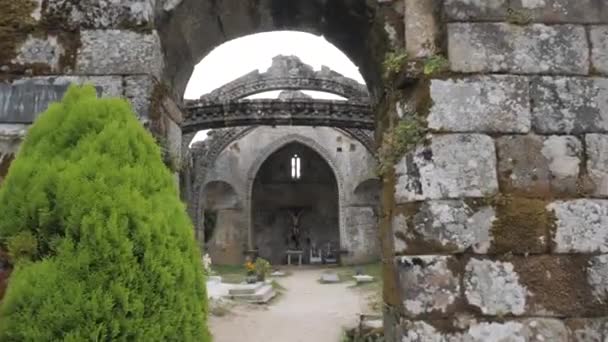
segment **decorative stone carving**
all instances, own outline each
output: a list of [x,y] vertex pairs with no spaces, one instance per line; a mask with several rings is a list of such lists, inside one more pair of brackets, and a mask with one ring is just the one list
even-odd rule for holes
[[201,97],[203,102],[223,102],[237,100],[253,94],[275,90],[313,90],[331,93],[342,96],[351,101],[369,103],[369,97],[366,86],[342,75],[324,66],[320,71],[314,71],[312,67],[301,62],[297,56],[278,56],[273,58],[272,66],[264,73],[255,70]]
[[188,116],[181,127],[185,133],[205,129],[223,127],[254,125],[293,125],[328,126],[374,129],[374,118],[371,109],[367,104],[330,100],[306,100],[300,99],[288,101],[260,99],[262,100],[245,100],[222,103],[209,103],[202,101],[193,101],[188,103],[186,109]]

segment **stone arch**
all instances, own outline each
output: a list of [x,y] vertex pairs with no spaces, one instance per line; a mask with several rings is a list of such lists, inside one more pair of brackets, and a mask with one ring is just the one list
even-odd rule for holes
[[248,96],[274,90],[310,90],[331,93],[342,97],[349,101],[369,103],[369,96],[366,86],[325,66],[320,70],[316,70],[311,66],[301,61],[299,57],[278,55],[273,57],[271,67],[263,73],[256,69],[200,97],[201,101],[222,102],[238,100]]
[[163,79],[173,89],[175,94],[181,97],[195,65],[214,48],[227,41],[251,34],[280,30],[292,30],[321,35],[345,53],[360,69],[373,97],[378,98],[382,92],[381,63],[390,44],[384,26],[384,17],[376,1],[335,0],[331,1],[315,0],[292,0],[288,2],[281,0],[266,0],[244,3],[240,0],[213,1],[207,0],[184,0],[172,6],[167,4],[157,19],[157,27],[164,50],[164,64]]
[[227,182],[223,181],[210,181],[204,185],[201,192],[203,208],[208,208],[213,210],[236,209],[243,207],[233,186]]
[[380,179],[374,178],[370,178],[358,183],[353,192],[353,204],[358,205],[375,205],[379,204],[380,200],[380,195],[382,188],[382,183]]
[[252,198],[255,178],[263,163],[274,153],[286,145],[293,143],[299,143],[311,149],[320,155],[329,166],[334,174],[338,188],[339,227],[340,241],[340,248],[344,247],[344,240],[346,236],[346,231],[344,221],[344,209],[345,203],[344,180],[343,176],[340,172],[330,153],[322,146],[312,139],[298,134],[289,134],[275,141],[264,149],[253,162],[247,173],[247,190],[245,202],[248,232],[248,244],[251,249],[253,245],[252,236],[252,226],[253,222],[252,217]]

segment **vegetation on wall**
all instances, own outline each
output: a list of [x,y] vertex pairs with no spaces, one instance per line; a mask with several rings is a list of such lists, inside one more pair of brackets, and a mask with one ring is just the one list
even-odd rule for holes
[[0,341],[101,341],[120,340],[143,341],[173,340],[184,341],[211,341],[206,325],[206,292],[200,257],[190,221],[180,200],[173,177],[161,160],[161,153],[152,136],[141,126],[126,101],[118,99],[97,99],[95,89],[88,87],[71,87],[62,102],[53,104],[32,126],[0,190],[0,249],[8,250],[13,270],[6,294],[0,306]]
[[424,75],[428,76],[432,76],[449,70],[449,62],[444,56],[440,55],[435,55],[426,59],[424,63],[423,70]]
[[386,54],[383,62],[384,76],[385,80],[389,80],[396,74],[401,71],[408,59],[408,53],[404,50],[400,50],[396,51],[391,51]]
[[531,14],[528,12],[520,9],[516,9],[509,7],[511,8],[507,8],[507,17],[506,19],[508,23],[519,25],[526,25],[531,23],[533,19]]
[[382,143],[378,152],[379,160],[378,173],[385,176],[403,156],[408,152],[414,149],[416,146],[424,141],[427,131],[424,119],[415,113],[408,114],[402,119],[391,129],[384,133]]

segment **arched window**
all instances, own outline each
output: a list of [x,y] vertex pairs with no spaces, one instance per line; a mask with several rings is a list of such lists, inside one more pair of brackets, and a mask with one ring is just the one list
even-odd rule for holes
[[301,178],[301,162],[300,157],[296,154],[294,154],[291,159],[291,175],[292,179],[297,180]]

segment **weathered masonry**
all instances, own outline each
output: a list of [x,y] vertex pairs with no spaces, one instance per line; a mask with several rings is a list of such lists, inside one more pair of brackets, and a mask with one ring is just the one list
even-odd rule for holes
[[[26,127],[49,102],[59,97],[69,82],[94,82],[102,95],[117,95],[131,99],[141,119],[168,149],[168,162],[177,173],[183,170],[181,159],[182,94],[194,65],[214,47],[230,39],[262,31],[292,29],[324,35],[359,66],[369,88],[378,144],[393,132],[409,133],[394,128],[415,113],[424,119],[418,128],[428,139],[397,158],[393,169],[384,175],[380,234],[385,272],[385,327],[388,341],[605,341],[608,336],[608,63],[608,3],[604,0],[262,0],[258,1],[156,0],[104,1],[26,0],[1,2],[0,37],[0,178],[6,171]],[[447,58],[447,68],[436,74],[433,66],[442,60]],[[382,77],[387,68],[394,77]]]
[[[334,248],[341,251],[338,260],[346,264],[377,262],[379,241],[377,219],[381,184],[377,177],[373,130],[327,127],[278,126],[247,126],[218,129],[209,132],[211,138],[196,143],[190,151],[192,159],[191,177],[184,179],[191,194],[189,203],[199,237],[205,241],[205,248],[216,264],[242,264],[247,253],[256,253],[276,264],[284,263],[287,246],[285,240],[290,224],[290,215],[298,211],[305,263],[310,262],[310,251]],[[213,106],[217,104],[227,107],[264,103],[283,109],[275,120],[284,120],[299,116],[305,120],[313,118],[304,108],[313,108],[316,113],[322,112],[329,100],[314,99],[299,90],[323,91],[341,95],[343,99],[331,100],[332,105],[357,105],[365,108],[369,121],[373,123],[367,90],[365,86],[326,67],[316,71],[293,56],[275,56],[270,68],[264,73],[254,71],[202,96],[200,100],[187,102],[187,111],[192,111],[182,127],[188,137],[191,125],[216,120],[230,126],[235,111],[225,111],[228,116],[197,116],[200,106]],[[280,93],[277,99],[247,100],[242,97],[284,88],[290,89]],[[261,110],[248,116],[255,121],[259,116],[272,117],[274,112]],[[295,156],[302,162],[296,177],[294,165],[288,170],[289,163]],[[214,216],[213,222],[204,227],[203,211]],[[329,109],[327,117],[342,114]]]

